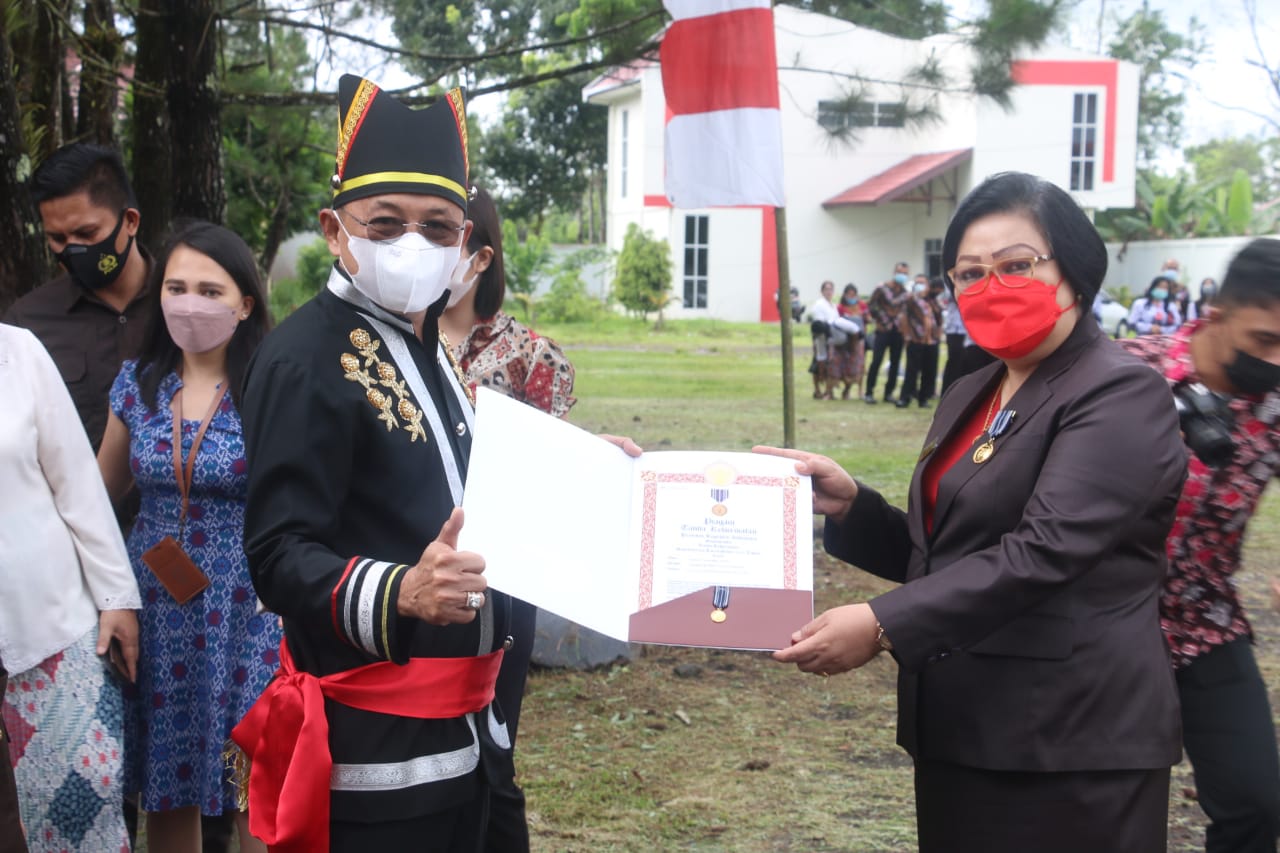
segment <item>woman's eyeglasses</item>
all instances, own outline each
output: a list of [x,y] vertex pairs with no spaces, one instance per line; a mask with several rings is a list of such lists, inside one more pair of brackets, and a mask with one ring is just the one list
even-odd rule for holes
[[359,218],[349,211],[341,210],[345,214],[365,228],[369,239],[376,241],[384,241],[398,239],[410,228],[415,228],[430,242],[439,246],[455,246],[466,226],[455,226],[445,221],[435,220],[424,222],[408,222],[394,217],[378,216],[367,221]]
[[971,287],[987,280],[993,275],[1006,287],[1017,287],[1024,286],[1026,282],[1009,282],[1006,277],[1031,279],[1035,277],[1035,264],[1053,260],[1053,256],[1049,254],[1002,259],[992,264],[969,262],[957,265],[947,272],[957,290],[967,291]]

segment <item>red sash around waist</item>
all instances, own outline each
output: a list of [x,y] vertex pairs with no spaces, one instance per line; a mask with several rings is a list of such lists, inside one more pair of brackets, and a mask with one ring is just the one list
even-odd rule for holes
[[493,699],[496,680],[504,651],[500,650],[484,656],[452,658],[411,658],[406,666],[384,661],[320,678],[298,670],[283,640],[280,671],[230,736],[251,760],[249,784],[249,817],[251,833],[280,853],[311,853],[329,850],[330,779],[332,764],[323,701],[324,697],[357,709],[420,719],[451,719],[484,709]]

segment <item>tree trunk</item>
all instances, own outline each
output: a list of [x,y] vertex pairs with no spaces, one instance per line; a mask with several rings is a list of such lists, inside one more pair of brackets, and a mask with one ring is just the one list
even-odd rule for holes
[[115,116],[118,103],[117,75],[122,55],[122,40],[114,24],[114,15],[111,0],[85,0],[82,68],[79,88],[76,135],[79,140],[107,146],[115,146]]
[[587,182],[587,202],[588,224],[587,243],[593,245],[597,243],[596,195],[596,173],[593,171]]
[[169,64],[167,25],[168,0],[139,0],[137,17],[137,61],[135,67],[133,91],[133,146],[132,181],[141,216],[138,240],[143,246],[158,248],[172,218],[172,171],[169,147],[169,119],[165,94],[168,86]]
[[0,14],[0,245],[7,247],[0,254],[0,314],[18,297],[44,281],[52,271],[42,234],[36,224],[39,220],[37,210],[30,197],[28,186],[32,165],[21,131],[15,81],[12,76],[13,58],[10,53],[4,17]]
[[134,149],[133,178],[142,216],[141,241],[147,246],[158,246],[175,218],[200,218],[221,224],[225,216],[225,193],[222,179],[220,110],[215,81],[217,47],[216,0],[140,0],[138,8],[137,57],[134,93]]
[[259,262],[264,276],[269,276],[272,265],[282,243],[287,236],[288,221],[291,208],[291,195],[288,185],[282,183],[266,233],[262,252]]
[[173,217],[194,217],[221,224],[225,217],[225,194],[222,175],[220,107],[216,83],[216,61],[218,45],[217,15],[219,3],[215,0],[167,0],[164,4],[170,13],[167,19],[171,54],[171,75],[167,98],[170,127],[170,155],[174,166]]
[[608,240],[607,225],[607,185],[605,172],[601,170],[596,173],[597,198],[599,205],[599,243],[604,246]]
[[29,53],[19,73],[30,80],[29,102],[37,107],[34,117],[35,125],[42,130],[33,141],[31,153],[37,163],[41,161],[65,142],[64,100],[65,82],[65,47],[60,16],[67,14],[70,0],[51,0],[34,4],[32,11],[35,20],[29,43]]

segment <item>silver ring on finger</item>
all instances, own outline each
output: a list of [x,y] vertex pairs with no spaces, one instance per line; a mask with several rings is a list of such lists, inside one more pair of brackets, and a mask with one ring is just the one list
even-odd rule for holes
[[465,607],[469,609],[478,611],[483,607],[484,601],[484,593],[475,591],[468,591],[466,595]]

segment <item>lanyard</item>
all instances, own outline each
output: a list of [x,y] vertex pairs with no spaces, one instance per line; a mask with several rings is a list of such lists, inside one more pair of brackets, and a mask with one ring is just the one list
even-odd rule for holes
[[173,427],[173,460],[175,477],[182,500],[182,505],[179,523],[179,539],[181,540],[189,507],[189,499],[193,476],[194,464],[200,444],[216,410],[227,392],[217,393],[223,387],[220,382],[215,388],[215,393],[208,409],[197,430],[184,468],[181,446],[182,431],[181,402],[182,388],[178,389],[171,401],[171,407]]

